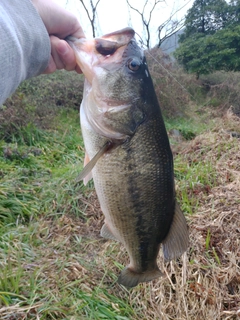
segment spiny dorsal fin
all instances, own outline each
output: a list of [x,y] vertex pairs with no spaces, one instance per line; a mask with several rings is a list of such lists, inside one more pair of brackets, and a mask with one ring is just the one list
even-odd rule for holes
[[162,244],[163,244],[163,251],[165,260],[168,261],[175,259],[179,257],[187,250],[189,242],[189,235],[186,220],[177,202],[176,202],[174,215],[173,220],[171,227],[167,236],[164,240]]
[[103,146],[97,153],[87,164],[83,169],[76,179],[76,181],[77,183],[84,179],[89,173],[90,175],[91,170],[93,169],[97,162],[101,157],[109,148],[113,142],[107,141]]

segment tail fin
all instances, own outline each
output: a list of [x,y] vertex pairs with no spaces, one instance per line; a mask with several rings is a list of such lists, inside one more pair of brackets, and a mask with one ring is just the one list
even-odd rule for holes
[[157,266],[156,267],[154,270],[147,271],[140,273],[135,272],[128,267],[125,268],[121,273],[118,279],[118,283],[125,286],[129,288],[137,286],[139,283],[143,282],[147,282],[155,279],[161,276],[163,276],[163,273],[159,270]]
[[163,244],[163,251],[165,260],[168,261],[175,259],[179,257],[187,250],[189,242],[189,235],[186,220],[178,204],[176,202],[175,211],[172,224],[169,232],[167,236],[164,240],[162,244]]

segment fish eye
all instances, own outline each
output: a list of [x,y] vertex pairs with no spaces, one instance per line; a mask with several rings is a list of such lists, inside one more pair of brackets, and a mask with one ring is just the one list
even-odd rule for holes
[[128,62],[128,68],[133,71],[137,71],[139,68],[141,64],[139,60],[135,59],[130,59]]

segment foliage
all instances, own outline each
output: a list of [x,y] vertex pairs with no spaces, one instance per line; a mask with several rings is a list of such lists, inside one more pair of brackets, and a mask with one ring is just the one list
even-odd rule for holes
[[184,66],[185,70],[190,73],[195,73],[198,77],[202,74],[208,74],[216,70],[228,70],[239,71],[240,69],[240,60],[239,56],[240,50],[240,27],[238,23],[239,19],[239,2],[232,2],[229,4],[223,0],[196,0],[193,6],[188,12],[186,19],[186,27],[183,34],[180,37],[180,47],[175,51],[175,56],[179,63]]
[[56,115],[64,108],[79,110],[79,106],[82,99],[83,80],[83,76],[72,72],[67,74],[65,71],[59,71],[49,75],[40,75],[39,77],[28,80],[22,83],[16,93],[5,102],[3,106],[0,106],[0,138],[10,142],[14,139],[15,133],[18,133],[20,128],[24,128],[27,126],[42,128],[46,128],[51,127],[53,121]]
[[224,114],[228,109],[232,109],[233,112],[239,116],[240,116],[240,103],[239,105],[240,97],[240,72],[228,72],[218,71],[211,74],[201,76],[199,81],[201,82],[203,88],[205,88],[205,104],[211,107],[212,113],[218,114]]
[[184,33],[180,37],[180,42],[182,42],[191,36],[197,33],[205,34],[212,34],[216,31],[223,28],[228,20],[228,6],[226,0],[195,0],[193,5],[188,11],[186,16]]

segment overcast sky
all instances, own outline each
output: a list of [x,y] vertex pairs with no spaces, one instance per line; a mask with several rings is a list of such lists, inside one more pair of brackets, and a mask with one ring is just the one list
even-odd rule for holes
[[[126,0],[100,0],[97,9],[98,36],[130,26],[143,37],[144,37],[141,19],[137,13],[127,7]],[[151,31],[153,42],[156,42],[153,36],[157,34],[157,27],[167,20],[171,14],[177,12],[177,13],[174,17],[175,19],[179,19],[183,17],[194,2],[193,0],[166,0],[157,5],[152,15]],[[62,5],[77,16],[85,32],[87,37],[92,37],[91,27],[86,14],[79,0],[56,0]],[[141,11],[146,0],[129,0],[132,6],[136,7]],[[149,4],[145,9],[151,9],[153,1],[149,0]],[[181,7],[185,7],[178,12],[177,11]],[[86,0],[86,4],[90,2]],[[96,4],[96,0],[92,1]],[[150,10],[146,11],[147,14]],[[156,43],[152,43],[153,46]]]

